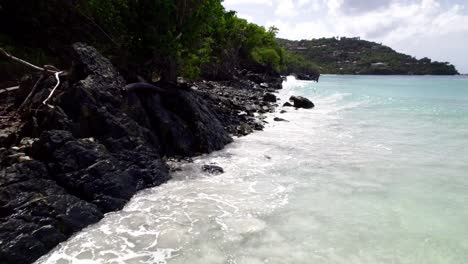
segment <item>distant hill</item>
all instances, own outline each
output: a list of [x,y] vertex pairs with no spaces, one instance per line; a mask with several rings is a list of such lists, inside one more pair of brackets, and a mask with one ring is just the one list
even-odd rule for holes
[[319,67],[320,73],[325,74],[381,74],[394,75],[398,74],[405,75],[454,75],[459,74],[455,67],[451,64],[447,62],[442,62],[432,61],[428,58],[424,58],[419,60],[411,56],[399,53],[389,47],[383,45],[378,43],[362,40],[359,38],[346,38],[325,38],[309,40],[294,41],[283,39],[278,39],[280,46],[304,58]]

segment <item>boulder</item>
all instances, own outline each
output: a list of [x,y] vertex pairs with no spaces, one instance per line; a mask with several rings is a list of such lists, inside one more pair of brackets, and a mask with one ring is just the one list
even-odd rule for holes
[[248,73],[246,76],[248,80],[249,80],[257,84],[265,83],[265,79],[264,78],[261,74],[253,73]]
[[87,226],[100,220],[103,216],[102,211],[95,205],[68,193],[51,178],[44,164],[37,161],[31,161],[15,164],[1,170],[0,185],[0,242],[0,263],[30,263],[47,252],[75,232]]
[[244,123],[240,125],[237,128],[237,133],[244,136],[249,134],[253,132],[254,129],[248,124],[246,123]]
[[273,102],[273,103],[277,101],[277,99],[275,95],[271,93],[266,93],[263,97],[263,101],[268,102]]
[[293,102],[295,108],[301,108],[310,109],[314,107],[315,105],[308,99],[304,97],[300,96],[291,96],[289,100]]
[[155,156],[151,156],[146,153],[142,154],[130,150],[114,155],[103,145],[90,139],[75,139],[69,131],[54,130],[44,132],[38,141],[33,144],[32,157],[41,160],[45,160],[51,165],[49,169],[57,183],[70,193],[96,205],[104,212],[118,210],[139,190],[163,183],[169,179],[168,170],[162,161]]

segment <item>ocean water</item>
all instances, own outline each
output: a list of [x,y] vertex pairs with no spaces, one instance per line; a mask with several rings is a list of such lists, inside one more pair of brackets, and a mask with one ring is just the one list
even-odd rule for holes
[[[468,263],[468,77],[421,77],[333,76],[322,76],[318,84],[289,78],[280,94],[283,100],[292,94],[307,96],[315,102],[317,108],[310,110],[288,108],[285,114],[276,113],[268,118],[270,123],[265,130],[236,140],[224,150],[197,158],[191,163],[181,165],[183,170],[174,174],[174,180],[162,186],[143,191],[136,195],[122,211],[108,214],[101,222],[86,229],[60,245],[36,263],[201,263],[255,264],[259,263],[390,264],[443,264]],[[224,168],[224,174],[214,176],[201,173],[200,166],[214,162]],[[273,116],[282,117],[290,122],[272,122]]]

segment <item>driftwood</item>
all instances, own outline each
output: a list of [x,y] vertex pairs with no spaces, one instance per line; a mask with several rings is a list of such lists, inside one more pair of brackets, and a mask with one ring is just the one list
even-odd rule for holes
[[22,103],[18,109],[18,112],[21,112],[25,106],[29,101],[30,99],[35,93],[40,83],[44,80],[46,76],[45,74],[41,74],[41,75],[26,98]]
[[4,50],[5,49],[0,48],[0,54],[13,61],[21,64],[33,69],[37,71],[43,71],[53,73],[57,72],[56,71],[49,69],[40,67],[28,62],[18,58],[10,54]]
[[49,106],[50,108],[54,108],[54,107],[48,104],[47,103],[47,102],[53,95],[56,89],[59,87],[60,83],[60,79],[59,77],[61,73],[64,73],[61,71],[55,73],[55,77],[57,81],[57,83],[50,93],[48,97],[43,101],[43,104]]
[[11,87],[0,89],[0,94],[7,92],[14,91],[19,89],[19,86],[13,86],[15,87]]
[[[31,63],[16,57],[8,53],[4,49],[0,48],[0,54],[12,61],[21,64],[30,68],[37,71],[41,71],[42,73],[40,77],[37,81],[33,87],[31,91],[23,102],[18,109],[18,111],[21,111],[29,101],[31,97],[35,94],[41,82],[47,78],[47,76],[54,75],[57,81],[57,83],[47,98],[43,102],[43,104],[53,108],[53,106],[47,104],[47,102],[53,95],[55,91],[58,87],[60,85],[60,81],[59,76],[64,73],[64,72],[51,65],[45,65],[42,67],[40,67]],[[0,94],[4,92],[6,91],[0,91]]]

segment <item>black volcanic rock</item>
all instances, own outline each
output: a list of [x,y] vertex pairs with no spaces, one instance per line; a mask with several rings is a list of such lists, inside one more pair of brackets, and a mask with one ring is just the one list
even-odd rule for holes
[[18,163],[6,168],[2,169],[0,180],[0,242],[0,263],[30,263],[75,232],[90,224],[97,222],[104,216],[101,210],[95,205],[69,194],[52,179],[43,163],[36,161],[32,161],[25,163]]
[[203,165],[202,167],[202,171],[207,172],[211,174],[219,174],[224,173],[224,169],[222,167],[214,165]]
[[289,100],[293,102],[295,108],[302,108],[309,109],[314,107],[315,105],[308,99],[304,97],[300,96],[291,96]]
[[276,117],[275,116],[274,121],[279,122],[290,122],[287,120],[282,118]]
[[[164,158],[169,157],[192,156],[221,149],[233,140],[228,133],[241,136],[263,128],[263,122],[253,114],[260,112],[272,112],[275,104],[262,100],[268,89],[281,89],[282,77],[251,73],[228,82],[207,82],[193,83],[193,88],[186,83],[183,87],[173,84],[161,85],[157,92],[144,89],[126,89],[127,85],[122,77],[112,64],[92,47],[78,43],[73,45],[73,66],[67,77],[61,77],[61,84],[49,103],[55,107],[43,107],[42,102],[56,82],[53,76],[43,82],[38,92],[24,109],[40,109],[40,111],[25,111],[20,120],[11,123],[11,127],[1,126],[2,138],[0,142],[0,220],[0,263],[30,263],[81,229],[100,220],[106,212],[118,210],[139,190],[161,184],[171,179]],[[0,98],[0,103],[14,104],[15,100]],[[21,85],[31,85],[37,81],[37,76]],[[21,145],[22,138],[35,143]],[[221,172],[218,168],[210,167],[207,171]],[[18,103],[24,97],[24,93],[19,93]]]
[[297,80],[314,81],[318,82],[319,80],[320,74],[318,73],[312,74],[298,73],[294,73],[295,77]]
[[276,102],[277,100],[276,96],[274,94],[270,93],[266,93],[263,97],[263,100],[266,102]]

